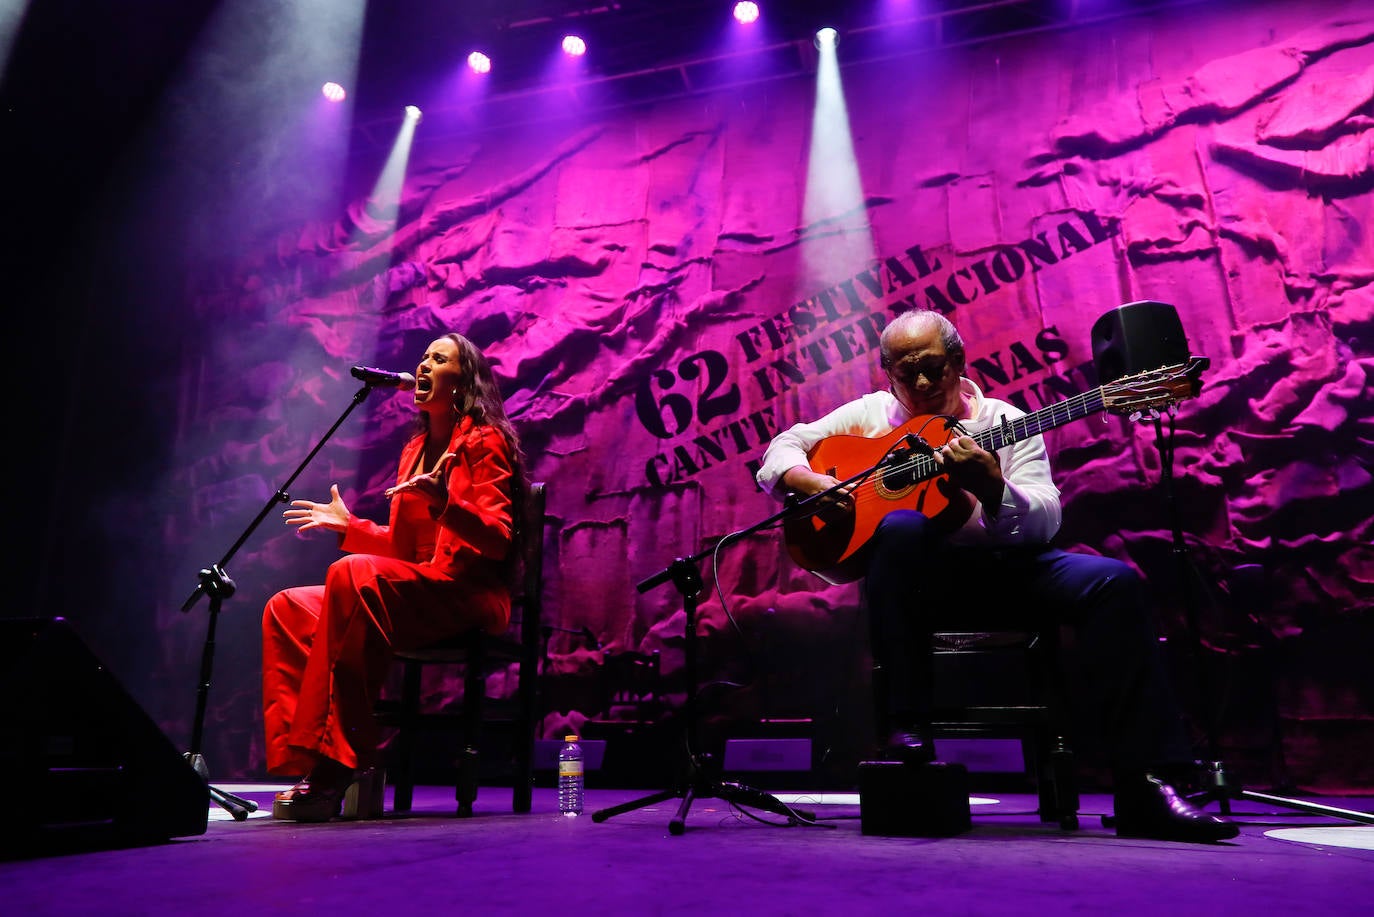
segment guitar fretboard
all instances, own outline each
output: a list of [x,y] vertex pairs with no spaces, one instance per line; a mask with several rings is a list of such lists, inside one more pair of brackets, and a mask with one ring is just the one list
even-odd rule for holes
[[988,451],[993,451],[1106,409],[1103,388],[1099,387],[1014,420],[1004,418],[1000,424],[972,436],[980,447]]
[[[991,452],[1103,410],[1107,407],[1103,387],[1098,387],[1016,419],[1003,418],[1001,422],[985,430],[970,435],[981,449]],[[892,470],[903,475],[914,474],[914,480],[922,481],[940,474],[942,469],[931,456],[915,453],[910,460],[891,466]]]

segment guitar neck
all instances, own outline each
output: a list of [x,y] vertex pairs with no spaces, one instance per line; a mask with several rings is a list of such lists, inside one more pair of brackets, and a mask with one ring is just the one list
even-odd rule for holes
[[[1103,386],[1089,391],[1016,419],[1004,418],[998,425],[971,435],[980,448],[991,452],[1106,409],[1106,400]],[[944,470],[931,456],[917,453],[894,467],[915,481],[923,481],[941,474]]]
[[1103,388],[1097,387],[1066,400],[1013,420],[1004,417],[1000,424],[971,436],[980,447],[990,452],[1104,410],[1106,406]]

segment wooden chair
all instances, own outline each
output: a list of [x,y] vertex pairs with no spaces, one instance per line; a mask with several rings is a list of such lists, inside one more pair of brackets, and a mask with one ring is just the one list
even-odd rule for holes
[[[1054,822],[1067,831],[1078,829],[1079,798],[1074,758],[1069,738],[1069,717],[1059,669],[1059,631],[1055,626],[1036,631],[1002,631],[971,633],[937,632],[931,646],[936,658],[936,690],[931,729],[938,745],[939,737],[1006,737],[1020,739],[1025,769],[1035,780],[1039,798],[1038,812],[1041,822]],[[1003,663],[1002,675],[1010,682],[1008,669],[1021,668],[1021,698],[979,696],[969,690],[971,679],[988,678],[987,666]],[[960,703],[956,698],[961,691],[971,694],[971,699]],[[977,666],[985,667],[980,677]],[[939,669],[946,662],[944,676]]]
[[[933,705],[929,726],[938,751],[940,738],[1015,738],[1021,741],[1025,771],[1035,780],[1039,796],[1038,813],[1042,822],[1054,822],[1066,830],[1077,830],[1079,801],[1075,764],[1068,731],[1069,717],[1058,668],[1059,635],[1056,627],[1039,631],[937,632],[932,636],[932,652],[935,656]],[[876,665],[873,674],[879,736],[890,729],[885,712],[886,673]],[[1020,695],[1012,699],[1009,691],[989,692],[982,687],[990,681],[1019,682],[1011,685]],[[1008,677],[1013,667],[1021,670],[1019,679]]]
[[629,722],[641,724],[651,724],[658,721],[666,709],[662,694],[661,653],[656,650],[649,654],[632,651],[604,654],[601,676],[602,690],[601,719],[614,722]]
[[[419,729],[458,728],[461,744],[458,756],[455,793],[458,817],[471,817],[479,782],[479,746],[486,695],[486,675],[517,662],[519,671],[513,732],[513,812],[524,813],[531,810],[533,779],[533,754],[537,717],[537,691],[543,591],[543,546],[545,523],[546,488],[543,482],[530,484],[522,522],[523,542],[519,587],[513,598],[511,626],[503,636],[491,636],[475,631],[420,648],[396,653],[394,658],[403,668],[400,700],[379,702],[376,713],[379,723],[396,728],[393,809],[398,812],[409,812],[413,805],[415,744]],[[461,708],[455,713],[420,710],[421,677],[425,666],[462,666],[464,686]]]

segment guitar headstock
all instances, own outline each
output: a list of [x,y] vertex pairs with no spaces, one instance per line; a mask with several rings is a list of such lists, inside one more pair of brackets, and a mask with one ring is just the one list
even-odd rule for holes
[[1153,408],[1167,406],[1196,396],[1202,387],[1200,375],[1210,364],[1210,358],[1191,356],[1185,363],[1127,376],[1101,386],[1105,409],[1113,413],[1128,415]]

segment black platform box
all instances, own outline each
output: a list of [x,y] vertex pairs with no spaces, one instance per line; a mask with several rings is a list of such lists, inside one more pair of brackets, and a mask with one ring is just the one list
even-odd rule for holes
[[864,835],[916,837],[944,837],[963,833],[971,827],[968,771],[963,765],[946,763],[913,764],[891,761],[868,761],[859,763],[861,830]]

